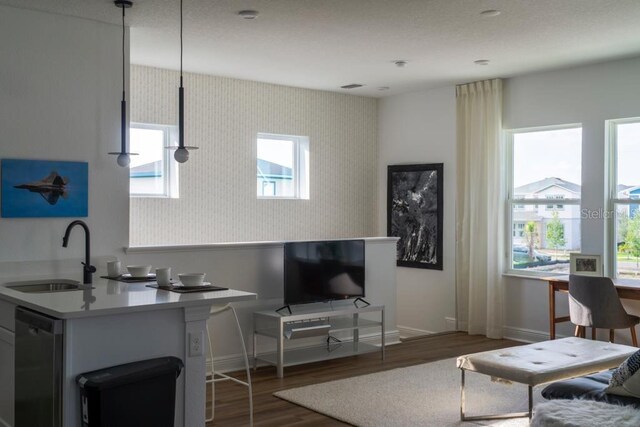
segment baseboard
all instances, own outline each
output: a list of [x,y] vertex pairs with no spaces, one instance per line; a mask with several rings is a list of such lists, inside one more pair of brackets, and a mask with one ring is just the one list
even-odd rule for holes
[[[235,354],[218,357],[215,357],[214,364],[217,372],[232,372],[246,369],[245,368],[242,354]],[[386,331],[385,336],[385,342],[387,348],[390,345],[401,344],[399,330],[395,330],[393,331]],[[380,333],[372,333],[370,334],[361,334],[359,338],[363,342],[379,345],[380,339]],[[303,348],[324,347],[325,343],[317,343],[319,344],[296,346],[294,344],[284,348]],[[211,372],[211,361],[207,359],[206,366],[207,372]],[[252,367],[253,365],[253,359],[252,355],[249,355],[249,362]],[[260,362],[257,366],[267,366],[261,362]],[[343,342],[348,342],[351,340],[343,340]]]
[[456,324],[456,319],[449,317],[445,317],[445,325],[444,330],[433,331],[422,329],[406,326],[398,325],[397,327],[400,334],[400,339],[410,339],[410,338],[426,336],[427,335],[440,334],[444,332],[454,332],[463,329],[457,329]]
[[460,321],[457,325],[456,318],[449,317],[445,317],[445,321],[446,327],[448,331],[466,331],[468,330],[466,322]]
[[[503,338],[521,342],[532,343],[550,340],[548,331],[542,331],[510,326],[503,326]],[[455,318],[445,318],[446,323],[451,330],[455,330],[456,320]],[[457,330],[462,331],[466,331],[468,330],[466,322],[460,321]],[[558,334],[557,333],[556,338],[563,338],[568,335]]]
[[399,325],[397,326],[398,330],[400,339],[406,339],[416,337],[424,336],[433,334],[435,332],[404,326]]
[[[549,339],[549,333],[545,331],[541,331],[509,326],[503,326],[503,338],[521,342],[532,343],[550,340]],[[556,338],[564,338],[568,336],[561,334],[556,334]]]

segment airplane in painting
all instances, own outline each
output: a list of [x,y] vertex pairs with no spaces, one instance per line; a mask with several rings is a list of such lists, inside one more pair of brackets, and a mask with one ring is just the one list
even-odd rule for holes
[[69,181],[67,177],[60,176],[56,171],[52,171],[49,175],[41,180],[14,186],[14,188],[23,189],[40,194],[50,205],[55,205],[58,201],[60,196],[66,199],[69,196],[65,187]]

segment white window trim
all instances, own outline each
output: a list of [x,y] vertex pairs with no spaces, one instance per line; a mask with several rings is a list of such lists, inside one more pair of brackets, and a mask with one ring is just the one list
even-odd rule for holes
[[[530,133],[579,128],[583,127],[581,123],[573,123],[571,124],[557,125],[534,127],[512,129],[504,130],[504,140],[506,144],[506,154],[507,164],[505,170],[506,176],[504,181],[506,188],[505,192],[506,196],[505,207],[506,213],[505,218],[506,222],[505,227],[507,231],[505,235],[507,239],[505,243],[505,259],[504,263],[505,267],[504,275],[523,277],[541,277],[550,276],[563,275],[566,273],[556,273],[541,271],[529,271],[518,269],[513,269],[512,264],[513,237],[511,233],[513,221],[513,205],[548,205],[549,199],[545,198],[538,198],[532,199],[520,198],[516,199],[512,194],[514,187],[513,188],[514,135],[521,133]],[[564,205],[581,205],[581,198],[579,199],[562,199]],[[582,233],[582,226],[579,231]]]
[[[179,198],[179,176],[178,163],[173,159],[171,150],[165,149],[164,156],[164,175],[167,179],[164,179],[164,192],[161,194],[148,194],[130,193],[129,197],[142,198]],[[144,123],[130,122],[130,128],[148,129],[155,130],[162,130],[165,136],[164,147],[177,145],[178,135],[178,130],[176,126]]]
[[606,245],[604,259],[606,260],[605,275],[617,278],[617,239],[616,226],[617,214],[615,209],[617,205],[627,205],[638,204],[638,199],[617,199],[617,192],[617,126],[621,124],[640,123],[640,117],[634,117],[632,118],[614,119],[605,121],[605,127],[607,136],[606,141],[607,147],[605,160],[606,174],[608,187],[606,207],[609,214],[606,219],[605,238]]
[[257,144],[258,139],[267,139],[287,141],[293,141],[294,150],[293,157],[294,162],[292,170],[294,183],[294,196],[268,196],[256,195],[259,200],[309,200],[310,175],[308,170],[311,165],[305,165],[304,157],[309,151],[309,137],[305,136],[278,134],[262,132],[258,132],[256,138],[254,146],[256,150],[256,154],[253,165],[257,165]]

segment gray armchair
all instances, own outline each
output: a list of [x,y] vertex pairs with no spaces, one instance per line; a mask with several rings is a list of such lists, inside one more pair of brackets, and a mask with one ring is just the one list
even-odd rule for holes
[[617,292],[611,279],[606,277],[597,277],[576,275],[572,274],[569,279],[569,297],[570,319],[576,326],[575,336],[585,337],[585,327],[592,327],[592,339],[595,339],[596,329],[610,329],[610,341],[614,343],[614,329],[630,329],[633,345],[638,346],[635,327],[640,321],[639,317],[627,313],[621,303]]

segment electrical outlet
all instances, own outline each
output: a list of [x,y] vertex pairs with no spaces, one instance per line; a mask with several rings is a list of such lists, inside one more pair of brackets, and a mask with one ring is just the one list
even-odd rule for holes
[[197,333],[189,333],[189,356],[194,357],[203,356],[203,341],[204,337],[202,332]]

